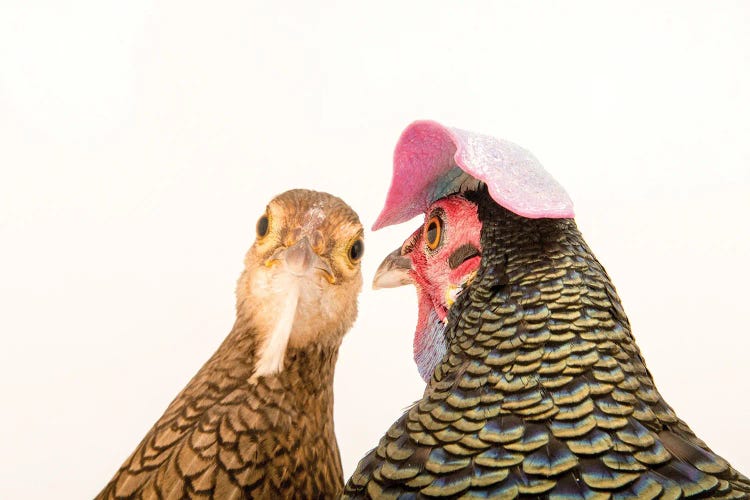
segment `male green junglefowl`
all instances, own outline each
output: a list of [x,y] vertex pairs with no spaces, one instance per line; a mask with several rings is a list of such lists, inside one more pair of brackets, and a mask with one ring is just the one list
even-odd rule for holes
[[340,199],[324,193],[293,189],[274,198],[256,224],[257,238],[245,257],[245,268],[237,285],[237,319],[225,341],[171,404],[97,498],[333,498],[342,493],[343,475],[333,427],[333,376],[339,345],[357,315],[357,297],[362,285],[360,262],[363,251],[362,228],[355,212]]
[[428,383],[423,397],[392,425],[378,445],[360,463],[344,489],[346,498],[549,498],[553,499],[710,497],[715,498],[748,498],[750,481],[713,452],[676,415],[659,394],[630,331],[630,327],[613,285],[577,230],[569,197],[528,152],[510,143],[429,122],[415,122],[403,134],[396,148],[393,181],[385,208],[374,228],[401,222],[424,211],[426,223],[383,262],[375,277],[376,287],[415,283],[419,297],[419,318],[415,341],[415,360]]

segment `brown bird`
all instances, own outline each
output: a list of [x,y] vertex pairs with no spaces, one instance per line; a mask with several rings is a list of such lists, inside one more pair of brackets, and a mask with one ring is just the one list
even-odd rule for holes
[[237,285],[236,322],[226,340],[174,400],[97,498],[332,498],[339,495],[343,487],[343,474],[333,426],[333,380],[335,364],[341,340],[357,316],[357,297],[362,285],[360,262],[363,252],[363,230],[356,213],[342,200],[329,194],[305,190],[290,190],[274,198],[256,224],[257,238],[245,257],[245,267]]

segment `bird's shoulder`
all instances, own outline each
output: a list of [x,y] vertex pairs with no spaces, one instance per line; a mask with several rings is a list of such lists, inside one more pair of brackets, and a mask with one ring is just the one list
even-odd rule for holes
[[[344,490],[349,497],[386,497],[412,494],[510,498],[521,496],[540,496],[552,498],[590,498],[613,496],[620,498],[672,498],[696,496],[746,498],[750,491],[750,482],[702,442],[662,398],[645,366],[627,324],[612,306],[614,290],[578,287],[574,301],[569,301],[556,283],[545,284],[536,292],[507,297],[500,301],[481,287],[471,293],[451,323],[452,342],[421,399],[393,424],[377,446],[360,463]],[[558,298],[542,306],[537,298],[546,293]],[[566,276],[572,283],[586,280],[572,272]]]
[[384,498],[415,495],[473,498],[510,498],[530,496],[553,498],[675,498],[685,497],[748,498],[750,482],[704,445],[681,420],[658,427],[631,415],[620,416],[604,413],[595,401],[584,398],[577,403],[559,406],[563,418],[536,419],[512,410],[504,411],[501,404],[492,409],[493,401],[475,402],[481,395],[464,394],[463,398],[443,392],[427,395],[393,424],[378,444],[360,463],[345,488],[347,498]]
[[[321,415],[304,415],[289,393],[295,389],[281,377],[264,377],[252,381],[253,366],[247,354],[247,347],[235,344],[230,349],[220,348],[171,403],[101,494],[99,498],[167,498],[209,494],[219,498],[235,496],[276,496],[292,487],[320,491],[330,490],[331,485],[340,484],[342,474],[336,441],[320,434],[321,429],[333,436],[332,423],[320,425]],[[322,471],[304,482],[304,464],[319,463]],[[288,470],[288,474],[269,475],[267,470]]]

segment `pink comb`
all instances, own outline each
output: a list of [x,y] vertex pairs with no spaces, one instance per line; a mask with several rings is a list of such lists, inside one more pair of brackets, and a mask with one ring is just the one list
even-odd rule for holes
[[401,135],[394,152],[393,176],[384,209],[373,226],[373,230],[406,221],[427,210],[431,203],[440,198],[459,191],[466,185],[476,184],[476,180],[486,183],[490,194],[497,203],[518,215],[529,218],[573,218],[574,214],[572,202],[563,188],[541,165],[531,153],[513,143],[488,136],[445,126],[433,121],[416,121],[407,127]]

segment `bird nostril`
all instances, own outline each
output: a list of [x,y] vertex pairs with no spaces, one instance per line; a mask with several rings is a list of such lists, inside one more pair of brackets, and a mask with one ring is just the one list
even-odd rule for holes
[[324,250],[325,240],[323,235],[320,230],[314,230],[310,235],[310,243],[314,251],[319,254]]

